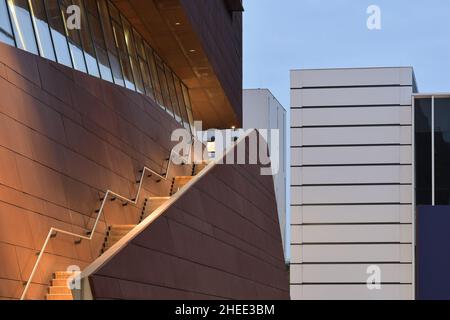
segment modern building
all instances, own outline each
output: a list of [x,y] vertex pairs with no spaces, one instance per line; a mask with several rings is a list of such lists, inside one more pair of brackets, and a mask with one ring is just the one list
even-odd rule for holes
[[[268,151],[271,161],[273,176],[278,215],[284,250],[286,255],[286,241],[285,243],[287,229],[286,222],[287,210],[286,212],[287,194],[286,166],[287,168],[286,153],[287,144],[286,137],[286,111],[283,107],[268,89],[246,89],[243,93],[243,124],[242,128],[235,128],[224,130],[211,130],[197,132],[198,139],[202,141],[207,145],[210,159],[214,159],[224,152],[249,130],[256,129],[260,131],[265,130],[264,137],[268,145]],[[277,134],[273,135],[269,130],[278,130]],[[273,137],[278,140],[272,141]]]
[[291,299],[415,299],[415,233],[413,123],[413,93],[418,92],[412,68],[363,68],[353,69],[294,70],[291,74],[291,239]]
[[[220,165],[216,163],[193,165],[187,160],[175,165],[173,148],[178,142],[170,140],[174,129],[186,128],[191,135],[194,120],[202,121],[203,127],[223,129],[242,126],[242,2],[238,0],[0,0],[0,209],[0,299],[7,299],[225,299],[289,299],[289,283],[285,266],[272,177],[259,175],[260,165]],[[248,143],[243,136],[237,143]],[[79,17],[80,28],[75,26]]]
[[417,250],[416,257],[416,299],[450,300],[450,277],[448,273],[450,266],[450,235],[448,231],[450,227],[450,182],[449,178],[450,154],[449,146],[450,108],[450,94],[425,94],[419,93],[414,96],[413,102],[415,113],[415,182],[416,202],[417,208],[416,227]]
[[279,139],[276,145],[271,140],[271,135],[267,135],[269,150],[276,150],[276,154],[270,154],[278,164],[277,173],[273,176],[275,189],[275,193],[277,201],[278,215],[285,252],[286,254],[286,237],[287,229],[286,225],[287,209],[286,205],[287,201],[287,161],[286,157],[287,153],[287,141],[286,110],[268,89],[246,89],[243,93],[243,129],[264,129],[279,130]]

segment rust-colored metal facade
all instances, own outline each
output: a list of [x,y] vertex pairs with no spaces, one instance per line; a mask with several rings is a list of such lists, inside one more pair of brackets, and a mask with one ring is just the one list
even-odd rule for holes
[[[110,189],[131,199],[136,196],[139,172],[144,166],[162,173],[173,144],[170,140],[172,131],[182,126],[149,97],[88,75],[0,42],[0,299],[18,299],[22,294],[50,228],[55,227],[81,235],[92,228],[102,196]],[[91,277],[94,298],[147,298],[152,299],[175,298],[274,298],[281,299],[288,298],[288,284],[278,226],[272,179],[259,176],[258,166],[219,166],[192,189],[172,208]],[[161,55],[193,92],[193,104],[198,103],[196,120],[204,120],[211,126],[226,126],[240,121],[242,86],[242,27],[240,14],[229,11],[222,0],[200,1],[128,1],[114,1],[133,24]],[[173,166],[167,181],[147,177],[136,205],[108,201],[91,242],[60,234],[51,239],[26,296],[27,299],[44,299],[53,272],[66,270],[68,266],[75,265],[83,269],[92,263],[100,254],[107,227],[113,224],[136,224],[139,220],[144,199],[150,196],[168,196],[171,177],[190,175],[192,166]],[[133,9],[145,4],[162,11],[161,3],[181,8],[193,28],[188,31],[186,38],[195,30],[199,57],[179,56],[175,37],[165,42],[146,33],[141,21],[126,9],[126,2],[133,4]],[[142,260],[127,260],[140,270],[127,269],[134,274],[125,272],[123,261],[131,256]],[[198,73],[203,62],[212,67],[212,77]],[[171,31],[163,37],[173,37]],[[218,10],[211,15],[212,7]]]
[[93,297],[98,299],[289,299],[288,276],[284,262],[272,177],[260,175],[260,165],[217,165],[184,194],[173,206],[169,208],[156,220],[89,277]]

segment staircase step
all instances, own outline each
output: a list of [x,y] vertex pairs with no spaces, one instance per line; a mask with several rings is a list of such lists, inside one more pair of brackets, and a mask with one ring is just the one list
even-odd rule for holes
[[110,226],[110,228],[111,232],[113,230],[121,231],[122,230],[130,230],[137,226],[135,225],[114,225]]
[[65,286],[53,286],[49,287],[49,294],[60,295],[72,295],[71,289],[69,287]]
[[106,241],[104,244],[104,245],[105,252],[107,247],[109,249],[110,248],[118,242],[119,241]]
[[148,200],[151,201],[166,201],[170,199],[170,197],[149,197]]
[[54,287],[66,287],[67,285],[67,279],[54,279],[52,280],[51,281],[51,285]]
[[112,230],[108,231],[107,237],[111,236],[116,237],[122,237],[129,233],[132,229],[128,229],[130,230]]
[[65,294],[47,294],[46,296],[46,300],[73,300],[73,296],[70,294],[71,295]]
[[171,195],[175,194],[180,189],[188,183],[195,177],[191,176],[176,176],[178,177],[174,177],[171,190]]
[[193,169],[193,174],[194,176],[200,173],[204,168],[208,166],[208,162],[204,162],[200,164],[195,164],[194,171]]
[[126,235],[111,235],[111,234],[107,237],[106,242],[114,243],[117,242],[125,236]]
[[54,279],[62,280],[66,280],[70,277],[76,275],[76,273],[64,271],[54,272]]
[[131,230],[137,226],[138,225],[113,225],[109,227],[109,230],[105,239],[103,246],[102,253],[106,252],[108,250],[121,239],[128,234]]
[[151,213],[162,205],[169,200],[170,200],[170,197],[150,197],[152,198],[148,198],[148,208],[145,210],[150,213]]

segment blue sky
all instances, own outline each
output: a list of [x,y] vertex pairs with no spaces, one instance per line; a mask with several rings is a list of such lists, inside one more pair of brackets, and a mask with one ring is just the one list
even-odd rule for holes
[[[244,18],[244,88],[269,88],[284,106],[289,110],[289,70],[307,68],[386,66],[414,66],[416,77],[420,92],[441,91],[450,92],[450,0],[244,0],[245,13]],[[376,4],[381,8],[382,29],[378,31],[369,31],[366,26],[368,5]]]
[[[344,67],[413,66],[420,92],[450,92],[450,0],[244,0],[245,13],[244,18],[244,88],[269,88],[288,111],[290,107],[289,74],[290,69]],[[369,5],[378,5],[381,10],[381,30],[368,31],[366,22],[369,16],[366,12]],[[290,217],[289,211],[287,215],[288,222]],[[290,238],[288,227],[287,239]],[[289,246],[287,252],[290,257]],[[290,178],[288,173],[288,186]]]

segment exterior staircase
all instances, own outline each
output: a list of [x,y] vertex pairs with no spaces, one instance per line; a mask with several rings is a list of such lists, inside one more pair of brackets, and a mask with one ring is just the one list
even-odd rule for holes
[[[48,294],[46,296],[46,300],[73,300],[73,296],[67,282],[68,278],[75,274],[71,272],[61,271],[54,273],[54,277],[49,288]],[[105,238],[100,255],[104,253],[137,226],[137,224],[132,224],[128,225],[109,225]],[[170,193],[170,197],[176,193],[190,181],[202,170],[207,166],[207,162],[194,165],[192,172],[192,176],[177,176],[173,178]],[[153,212],[171,198],[169,197],[151,197],[146,199],[145,199],[140,218],[139,223],[145,219],[147,215]]]
[[112,247],[115,244],[133,229],[137,225],[113,225],[108,228],[108,229],[103,246],[102,250],[102,254]]
[[48,293],[46,295],[46,300],[73,300],[73,296],[70,288],[69,287],[68,282],[69,278],[76,275],[76,273],[64,271],[54,273],[52,281],[51,280],[51,285],[48,289]]
[[175,178],[174,176],[172,183],[170,193],[171,196],[178,192],[178,191],[188,183],[195,177],[192,176],[176,176]]
[[194,164],[192,172],[192,176],[195,176],[201,172],[208,164],[209,163],[205,161],[199,164]]

